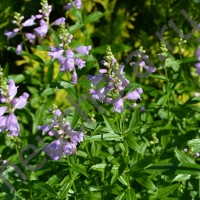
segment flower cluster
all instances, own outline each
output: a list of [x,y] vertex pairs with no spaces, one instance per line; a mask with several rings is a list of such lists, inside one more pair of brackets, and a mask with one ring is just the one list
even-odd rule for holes
[[16,98],[14,98],[17,93],[17,88],[13,80],[9,80],[8,82],[8,86],[5,82],[1,82],[0,93],[0,102],[4,105],[0,107],[0,132],[8,131],[9,132],[8,136],[14,137],[12,136],[18,136],[20,133],[20,126],[19,126],[17,118],[14,113],[15,110],[18,109],[24,108],[27,103],[27,100],[29,96],[29,94],[24,92],[20,97]]
[[[43,9],[39,10],[39,13],[35,15],[32,15],[30,18],[23,22],[24,16],[21,16],[20,13],[15,13],[13,22],[12,23],[18,26],[11,31],[5,31],[5,33],[4,33],[7,37],[7,39],[10,39],[20,34],[22,35],[23,42],[17,45],[16,52],[18,54],[20,54],[22,50],[22,45],[23,47],[24,42],[28,40],[31,44],[34,44],[36,40],[41,41],[46,35],[48,31],[50,26],[58,26],[62,24],[65,24],[65,18],[63,17],[60,18],[53,22],[54,23],[49,24],[49,16],[52,10],[52,6],[48,4],[47,0],[42,0],[41,4]],[[32,33],[28,32],[24,32],[24,28],[27,27],[31,27],[34,26],[33,31]],[[38,21],[36,24],[36,20]]]
[[70,10],[72,8],[73,4],[76,9],[80,9],[82,7],[82,3],[81,0],[74,0],[74,2],[70,2],[65,5],[64,7],[66,10]]
[[105,69],[101,69],[99,70],[99,74],[94,76],[89,75],[88,78],[91,82],[91,87],[90,92],[93,98],[99,100],[97,101],[104,102],[110,104],[114,104],[114,111],[117,112],[122,112],[123,110],[124,100],[136,100],[140,99],[140,96],[143,91],[142,88],[138,88],[122,97],[122,94],[126,87],[128,86],[129,82],[125,77],[125,74],[123,70],[124,66],[120,64],[119,65],[113,55],[109,46],[107,46],[106,55],[102,61],[102,64],[107,68]]
[[150,62],[149,57],[149,56],[145,54],[145,49],[144,51],[142,47],[141,46],[140,50],[135,51],[135,54],[133,56],[137,58],[139,60],[136,62],[130,62],[129,64],[134,67],[134,73],[135,73],[137,77],[142,78],[143,78],[147,77],[150,73],[154,73],[156,71],[156,67]]
[[[58,47],[50,47],[50,51],[51,50],[48,54],[50,55],[53,60],[56,59],[58,59],[58,63],[60,64],[60,71],[63,72],[68,72],[66,71],[72,72],[72,83],[76,84],[77,82],[77,74],[75,66],[79,67],[77,68],[79,69],[83,69],[81,68],[85,67],[85,61],[80,58],[80,56],[76,55],[75,54],[69,47],[69,43],[70,44],[73,37],[70,33],[68,33],[67,29],[65,29],[64,25],[61,25],[60,28],[61,28],[60,33],[60,38],[61,42]],[[80,46],[74,49],[80,55],[88,55],[90,50],[91,50],[91,46]]]
[[197,61],[198,61],[195,65],[196,69],[196,73],[199,74],[200,74],[200,48],[198,48],[195,53],[196,57],[197,57]]
[[41,129],[43,134],[47,132],[49,136],[53,136],[57,138],[56,139],[48,145],[43,148],[44,152],[48,154],[53,160],[58,160],[60,159],[62,155],[68,155],[75,154],[77,150],[77,144],[83,141],[83,136],[84,138],[83,132],[79,132],[72,129],[69,122],[64,118],[62,112],[58,109],[53,109],[52,112],[54,116],[50,124],[42,125],[44,126],[39,126],[38,128],[40,131]]

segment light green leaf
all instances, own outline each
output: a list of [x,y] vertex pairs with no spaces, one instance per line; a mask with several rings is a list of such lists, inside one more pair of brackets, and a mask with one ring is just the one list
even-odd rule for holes
[[92,13],[85,18],[84,24],[85,24],[97,21],[99,19],[105,15],[99,11],[96,11]]
[[175,150],[175,153],[177,158],[182,164],[187,163],[185,164],[190,163],[196,164],[195,163],[195,161],[186,154],[178,150]]

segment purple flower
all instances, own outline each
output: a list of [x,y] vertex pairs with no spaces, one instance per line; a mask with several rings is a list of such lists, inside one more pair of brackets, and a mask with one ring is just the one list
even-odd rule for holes
[[143,61],[142,60],[139,64],[140,67],[145,69],[147,71],[151,73],[156,71],[156,68],[154,67],[147,66],[145,62]]
[[58,160],[60,159],[62,155],[68,155],[76,153],[78,143],[82,142],[84,137],[83,132],[79,132],[72,129],[69,122],[66,122],[66,120],[63,116],[62,112],[58,109],[51,111],[52,112],[54,116],[50,124],[39,126],[38,129],[43,131],[43,134],[47,132],[49,136],[53,136],[57,138],[43,149],[45,153],[46,153],[54,160]]
[[[0,132],[6,131],[10,131],[8,135],[12,137],[14,136],[18,136],[20,132],[20,129],[17,118],[14,113],[15,109],[20,109],[24,107],[27,103],[27,100],[30,94],[24,93],[18,98],[14,98],[17,93],[17,88],[13,80],[9,80],[8,83],[8,87],[6,91],[3,92],[7,93],[4,98],[2,95],[0,100],[5,99],[5,101],[1,102],[5,104],[5,106],[0,107]],[[8,113],[10,114],[5,114]]]
[[199,74],[200,74],[200,62],[197,62],[195,65],[196,69],[196,73]]
[[114,111],[118,112],[119,113],[123,111],[123,99],[122,98],[118,98],[114,103]]
[[61,157],[63,153],[62,140],[58,140],[60,139],[56,140],[51,143],[45,147],[43,148],[45,149],[43,149],[45,153],[47,153],[48,156],[51,157],[52,160],[59,160]]
[[106,69],[101,69],[100,68],[99,73],[102,74],[108,73],[108,70]]
[[70,142],[66,142],[63,147],[63,152],[65,155],[69,155],[74,154],[76,153],[77,149],[75,144]]
[[34,22],[36,18],[34,18],[36,17],[32,15],[31,18],[30,18],[20,25],[24,26],[22,27],[27,27],[32,26],[36,23]]
[[90,81],[91,79],[91,86],[94,86],[101,82],[103,79],[103,75],[101,74],[97,74],[99,75],[93,75],[95,76],[89,75],[87,77]]
[[8,40],[9,39],[10,39],[16,36],[19,32],[19,28],[15,28],[15,29],[12,30],[14,31],[7,31],[7,29],[4,33],[4,35],[6,35]]
[[134,91],[127,94],[124,98],[125,99],[133,100],[137,100],[140,99],[140,95],[143,91],[142,88],[139,88]]
[[0,132],[3,132],[5,130],[6,126],[7,116],[1,116],[0,119]]
[[29,41],[30,43],[34,44],[35,42],[36,36],[34,34],[30,33],[26,33],[25,36]]
[[51,52],[47,52],[49,53],[47,54],[51,56],[53,60],[57,58],[59,59],[63,54],[64,50],[59,47],[55,48],[57,47],[50,47]]
[[12,100],[14,98],[17,93],[17,88],[19,87],[16,87],[14,81],[13,80],[9,80],[8,83],[8,92],[9,100]]
[[6,123],[6,130],[10,131],[9,136],[18,136],[20,132],[20,129],[17,118],[16,117],[14,114],[15,113],[10,113],[7,118]]
[[51,25],[51,26],[55,25],[53,26],[60,26],[61,24],[65,25],[65,20],[67,20],[63,17],[60,18],[54,21]]
[[75,72],[73,72],[72,77],[72,83],[75,84],[77,83],[77,73]]
[[50,131],[53,127],[54,126],[48,124],[46,125],[38,126],[38,130],[42,130],[42,131],[43,136],[46,132]]
[[67,3],[64,7],[64,9],[69,10],[71,9],[72,5],[72,3]]
[[20,109],[25,107],[27,103],[27,98],[28,100],[29,94],[28,93],[24,93],[18,98],[13,99],[11,103],[13,104],[15,109]]
[[76,146],[78,142],[79,143],[83,141],[83,136],[84,138],[83,132],[79,132],[71,130],[71,131],[68,132],[68,136],[69,135],[72,142],[72,144],[73,142]]
[[91,46],[80,46],[76,48],[75,51],[80,54],[84,55],[88,55],[90,50],[91,50]]
[[16,54],[19,55],[21,54],[22,50],[23,42],[19,44],[18,43],[16,50]]
[[0,108],[0,118],[3,114],[4,116],[5,111],[6,113],[7,107],[8,106],[3,106],[1,107]]
[[106,96],[109,91],[109,89],[107,86],[99,90],[90,89],[90,94],[92,94],[92,97],[100,101],[101,102],[103,102]]
[[198,61],[200,61],[200,48],[198,48],[195,52],[195,54],[197,58]]
[[46,21],[42,19],[40,21],[40,27],[34,29],[36,33],[39,37],[44,38],[45,37],[47,32],[48,32],[48,25]]
[[81,0],[75,0],[74,3],[75,8],[80,9],[82,7],[82,3]]
[[79,69],[83,69],[81,68],[85,67],[85,61],[81,59],[77,58],[75,58],[75,62],[78,68]]

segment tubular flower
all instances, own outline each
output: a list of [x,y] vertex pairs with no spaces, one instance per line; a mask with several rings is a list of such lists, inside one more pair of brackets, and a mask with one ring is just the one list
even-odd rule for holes
[[15,116],[14,111],[17,109],[21,109],[25,107],[27,103],[27,99],[29,98],[29,94],[24,92],[20,97],[16,98],[13,98],[16,96],[17,92],[17,88],[18,88],[15,84],[13,80],[10,80],[9,79],[7,88],[0,88],[1,93],[0,100],[0,101],[5,105],[0,107],[0,132],[8,131],[9,132],[8,136],[14,137],[12,136],[18,136],[20,133],[20,128],[17,117]]
[[72,129],[70,123],[64,118],[62,112],[58,109],[56,109],[52,112],[54,116],[50,124],[43,125],[38,127],[38,129],[42,131],[42,134],[48,133],[49,136],[52,136],[57,138],[52,142],[43,148],[44,152],[54,160],[59,160],[62,156],[63,155],[68,155],[75,154],[77,150],[77,147],[78,143],[82,142],[84,137],[84,135],[82,131],[76,131]]
[[81,58],[79,57],[82,55],[88,55],[90,50],[91,50],[91,46],[80,46],[75,49],[76,52],[81,55],[77,55],[69,48],[69,44],[70,44],[73,37],[63,25],[61,25],[61,30],[59,36],[61,40],[61,42],[58,47],[50,47],[50,52],[48,52],[48,54],[53,60],[56,59],[57,59],[59,64],[60,64],[60,71],[64,73],[65,72],[72,72],[72,83],[75,84],[77,83],[78,77],[76,70],[77,68],[79,69],[83,69],[81,68],[85,67],[85,61]]
[[[123,112],[124,102],[126,100],[136,100],[140,99],[140,95],[143,93],[142,88],[139,88],[134,91],[129,93],[123,97],[122,94],[126,88],[128,86],[129,82],[125,77],[125,72],[123,71],[124,67],[123,65],[117,63],[117,62],[113,55],[109,46],[107,46],[107,50],[103,60],[100,62],[107,68],[105,69],[101,69],[99,70],[99,74],[93,76],[89,75],[88,78],[91,82],[91,86],[90,93],[94,99],[98,100],[102,103],[113,104],[114,106],[114,111],[117,112]],[[104,85],[104,87],[101,86]]]
[[[11,31],[5,31],[3,34],[7,36],[7,39],[11,39],[17,35],[24,35],[25,39],[31,43],[32,44],[34,44],[36,40],[41,41],[47,34],[51,26],[57,26],[64,25],[65,23],[65,18],[63,17],[59,18],[50,24],[49,20],[49,16],[52,10],[52,6],[48,4],[48,0],[42,0],[41,4],[42,8],[38,11],[39,13],[40,14],[33,15],[28,19],[24,21],[23,22],[24,17],[19,13],[15,13],[14,15],[14,19],[12,22],[18,27],[16,28],[15,28]],[[23,42],[22,42],[18,44],[16,48],[16,52],[18,55],[22,53]],[[36,26],[31,33],[24,32],[24,28],[27,27],[34,27],[32,26]]]

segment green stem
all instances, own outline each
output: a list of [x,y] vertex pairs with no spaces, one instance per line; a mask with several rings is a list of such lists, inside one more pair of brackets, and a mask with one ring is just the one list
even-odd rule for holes
[[[70,169],[69,170],[69,176],[71,180],[73,189],[74,189],[75,194],[77,193],[77,191],[74,183],[73,176]],[[67,156],[67,159],[69,167],[71,167],[72,164],[71,164],[69,156]],[[77,199],[76,196],[74,196],[74,199],[76,200]]]
[[[27,170],[21,163],[20,164],[22,167],[27,179],[29,190],[29,200],[30,200],[34,199],[32,197],[32,190],[30,178]],[[20,157],[19,154],[19,147],[18,143],[19,145],[18,141],[14,141],[15,143],[15,147],[18,158]]]
[[30,53],[26,44],[26,40],[22,31],[20,27],[20,31],[22,36],[23,43],[25,48],[25,50],[29,58],[30,64],[33,68],[33,64]]

